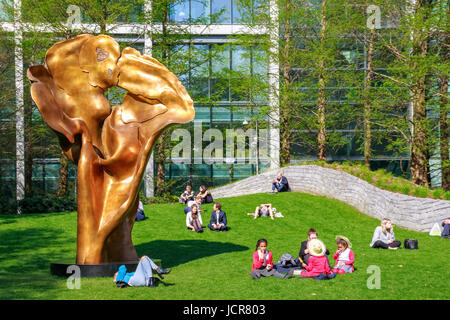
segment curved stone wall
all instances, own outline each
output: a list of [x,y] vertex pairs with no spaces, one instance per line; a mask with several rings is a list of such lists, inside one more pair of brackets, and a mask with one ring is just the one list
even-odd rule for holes
[[446,218],[450,216],[450,201],[425,198],[417,198],[380,189],[350,174],[340,171],[313,165],[303,165],[299,166],[291,166],[263,173],[231,184],[210,190],[214,199],[250,194],[271,192],[271,183],[279,171],[287,177],[292,191],[301,192],[324,196],[341,201],[350,205],[367,215],[380,220],[385,217],[391,219],[394,224],[401,227],[413,230],[425,232],[429,231],[435,222],[441,223]]

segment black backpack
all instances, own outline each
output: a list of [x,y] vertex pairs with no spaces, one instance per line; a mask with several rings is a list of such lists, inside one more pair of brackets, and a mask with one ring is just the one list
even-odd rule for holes
[[418,249],[418,240],[412,239],[405,239],[404,242],[404,248],[407,249],[411,249],[415,250]]
[[285,267],[293,267],[297,266],[297,265],[292,255],[288,254],[283,254],[280,258],[279,262],[280,266]]

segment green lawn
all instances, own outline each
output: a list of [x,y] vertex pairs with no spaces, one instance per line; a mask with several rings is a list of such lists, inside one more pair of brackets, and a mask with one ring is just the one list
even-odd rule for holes
[[[235,299],[284,299],[288,300],[323,299],[449,299],[448,282],[450,274],[450,240],[399,228],[395,229],[397,239],[413,238],[419,240],[419,250],[389,250],[373,249],[369,247],[373,231],[379,222],[338,201],[295,192],[278,194],[260,194],[219,200],[226,211],[231,231],[219,234],[208,230],[201,234],[185,230],[185,217],[182,204],[163,204],[146,206],[146,213],[150,218],[135,224],[133,232],[133,241],[139,254],[162,259],[164,268],[173,268],[171,272],[157,288],[116,288],[110,278],[81,279],[81,289],[67,289],[66,279],[50,275],[49,264],[54,261],[74,259],[76,248],[76,212],[16,216],[10,215],[0,215],[0,299],[208,299],[220,300]],[[268,249],[272,251],[275,263],[283,253],[298,254],[299,247],[310,227],[314,227],[332,253],[337,249],[333,238],[340,233],[352,240],[357,270],[354,274],[341,275],[329,281],[265,278],[253,281],[249,275],[252,264],[252,255],[257,240],[263,237],[268,240]],[[262,218],[255,220],[245,213],[254,211],[256,204],[271,202],[286,217],[274,219]],[[381,271],[381,289],[371,289],[367,288],[367,267],[377,265]],[[212,205],[203,205],[206,212],[203,217],[204,226],[209,221]]]

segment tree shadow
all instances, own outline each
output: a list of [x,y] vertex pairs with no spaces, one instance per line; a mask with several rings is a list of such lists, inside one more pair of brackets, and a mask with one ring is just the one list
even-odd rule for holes
[[72,237],[64,234],[60,229],[49,227],[47,228],[32,228],[4,230],[0,231],[0,299],[27,299],[32,298],[35,294],[32,289],[39,288],[39,290],[50,291],[56,287],[54,279],[50,274],[50,262],[75,254],[71,250],[70,246],[66,245],[69,242],[74,241]]
[[250,248],[232,243],[228,243],[200,240],[156,240],[143,244],[135,245],[136,250],[140,256],[146,255],[152,258],[157,258],[162,260],[164,268],[170,268],[176,266],[198,259],[230,252],[245,251]]

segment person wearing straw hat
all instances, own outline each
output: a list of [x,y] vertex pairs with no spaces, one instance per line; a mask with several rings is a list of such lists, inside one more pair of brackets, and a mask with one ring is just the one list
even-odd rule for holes
[[354,262],[354,254],[351,249],[352,245],[348,238],[339,234],[336,238],[336,243],[338,248],[336,252],[333,257],[336,262],[335,266],[332,270],[333,273],[337,273],[341,274],[348,273],[352,273],[354,270],[353,264]]
[[317,239],[311,239],[308,243],[308,249],[311,256],[310,256],[308,260],[308,264],[302,263],[302,265],[306,270],[301,270],[301,277],[314,277],[323,274],[329,275],[332,274],[328,261],[325,255],[327,250],[325,244],[321,240]]

